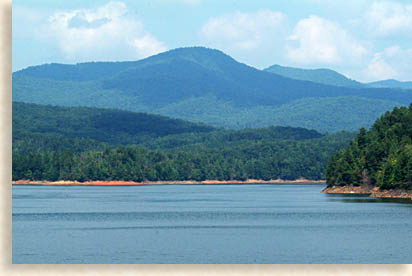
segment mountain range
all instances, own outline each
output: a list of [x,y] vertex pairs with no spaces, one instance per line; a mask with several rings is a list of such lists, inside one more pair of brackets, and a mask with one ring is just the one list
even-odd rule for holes
[[328,69],[305,69],[292,67],[288,67],[279,65],[273,65],[263,70],[270,72],[286,77],[298,80],[303,80],[330,85],[347,87],[368,88],[393,88],[408,89],[412,89],[412,81],[407,81],[403,82],[392,79],[377,81],[373,82],[363,83],[351,79],[335,71]]
[[304,69],[292,67],[288,67],[279,65],[273,65],[263,70],[265,71],[277,74],[285,77],[294,79],[298,80],[302,80],[329,85],[356,88],[363,88],[367,87],[367,85],[348,78],[345,76],[335,71],[328,69]]
[[368,83],[369,86],[379,88],[397,88],[408,89],[412,89],[412,81],[403,81],[405,82],[395,80],[393,79],[390,79],[386,80]]
[[362,127],[369,127],[375,119],[394,107],[409,104],[412,100],[412,91],[392,88],[373,88],[349,79],[331,70],[315,70],[316,74],[294,73],[289,70],[280,70],[277,66],[260,70],[239,62],[220,51],[201,47],[188,47],[175,49],[137,61],[121,62],[93,62],[70,65],[62,64],[48,64],[30,67],[13,73],[13,101],[66,106],[82,106],[112,108],[158,114],[216,126],[235,129],[264,127],[273,125],[303,127],[325,132],[334,132],[340,130],[356,130]]

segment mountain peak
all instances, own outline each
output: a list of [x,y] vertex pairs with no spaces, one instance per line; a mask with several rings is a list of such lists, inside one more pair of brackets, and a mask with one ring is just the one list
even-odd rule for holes
[[219,50],[202,46],[192,46],[190,47],[181,47],[169,50],[158,54],[153,56],[161,56],[168,55],[185,56],[198,55],[219,56],[223,56],[231,58],[231,57]]
[[218,71],[223,73],[227,65],[232,65],[238,62],[228,55],[223,52],[219,50],[205,47],[201,46],[195,46],[191,47],[186,47],[178,48],[174,49],[154,55],[139,61],[139,65],[146,64],[160,63],[165,63],[172,62],[178,60],[183,60],[192,62],[202,66],[210,70]]

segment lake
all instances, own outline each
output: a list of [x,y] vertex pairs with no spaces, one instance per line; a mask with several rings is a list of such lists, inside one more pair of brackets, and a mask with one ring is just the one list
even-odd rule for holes
[[320,193],[325,184],[306,184],[200,185],[102,186],[13,186],[13,263],[205,263],[412,263],[412,205],[410,201],[393,201],[350,195],[329,195]]

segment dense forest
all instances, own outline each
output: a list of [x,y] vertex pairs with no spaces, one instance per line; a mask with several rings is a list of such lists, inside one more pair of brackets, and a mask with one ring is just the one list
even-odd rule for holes
[[[353,133],[343,132],[332,134],[321,134],[315,131],[302,128],[282,127],[271,127],[259,129],[226,130],[164,117],[107,109],[73,107],[69,108],[19,103],[13,103],[13,180],[23,179],[40,180],[132,180],[136,181],[151,180],[196,180],[215,179],[219,180],[272,179],[296,179],[302,177],[314,180],[325,178],[325,165],[330,156],[346,146],[353,137]],[[153,128],[147,128],[154,123]]]
[[378,186],[384,189],[391,189],[395,188],[408,189],[412,189],[412,104],[408,107],[395,108],[392,112],[388,112],[378,120],[374,124],[370,130],[361,129],[359,133],[349,147],[340,151],[337,155],[334,155],[328,163],[326,171],[327,182],[329,186],[342,186],[351,184],[357,186],[363,185]]
[[92,62],[69,65],[61,64],[47,64],[29,67],[13,73],[13,100],[22,102],[66,106],[86,106],[104,108],[116,108],[137,112],[144,112],[178,118],[194,122],[201,122],[218,127],[236,129],[281,126],[303,127],[323,132],[335,132],[340,130],[357,131],[361,127],[370,127],[379,116],[395,107],[409,104],[412,98],[412,92],[400,89],[357,87],[353,87],[354,82],[335,72],[329,71],[303,71],[315,73],[316,77],[309,76],[310,81],[297,80],[296,70],[286,77],[268,71],[260,70],[239,62],[220,51],[201,47],[191,47],[171,50],[138,61],[122,62]]
[[13,102],[13,116],[12,120],[13,128],[13,139],[19,138],[18,133],[30,132],[41,133],[50,133],[63,135],[65,137],[71,137],[88,138],[110,143],[115,144],[137,144],[150,139],[175,134],[209,132],[215,130],[216,128],[202,124],[198,124],[178,119],[172,119],[164,116],[149,114],[131,112],[113,109],[102,109],[86,107],[64,107],[50,106]]

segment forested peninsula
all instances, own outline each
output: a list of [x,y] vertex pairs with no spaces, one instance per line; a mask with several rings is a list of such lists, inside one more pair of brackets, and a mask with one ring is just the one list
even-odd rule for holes
[[361,129],[359,133],[349,146],[338,153],[331,158],[327,165],[326,172],[327,188],[323,191],[326,193],[355,193],[370,194],[375,197],[412,198],[412,104],[408,107],[395,108],[392,112],[388,112],[375,122],[370,130]]
[[41,181],[45,182],[68,181],[86,182],[95,181],[132,181],[138,183],[144,183],[162,181],[190,181],[198,183],[211,180],[235,182],[295,180],[325,180],[325,168],[329,157],[348,145],[356,134],[349,132],[340,132],[332,134],[322,134],[316,131],[302,128],[284,127],[272,127],[257,129],[228,130],[156,115],[109,109],[78,107],[61,107],[13,102],[13,181]]

